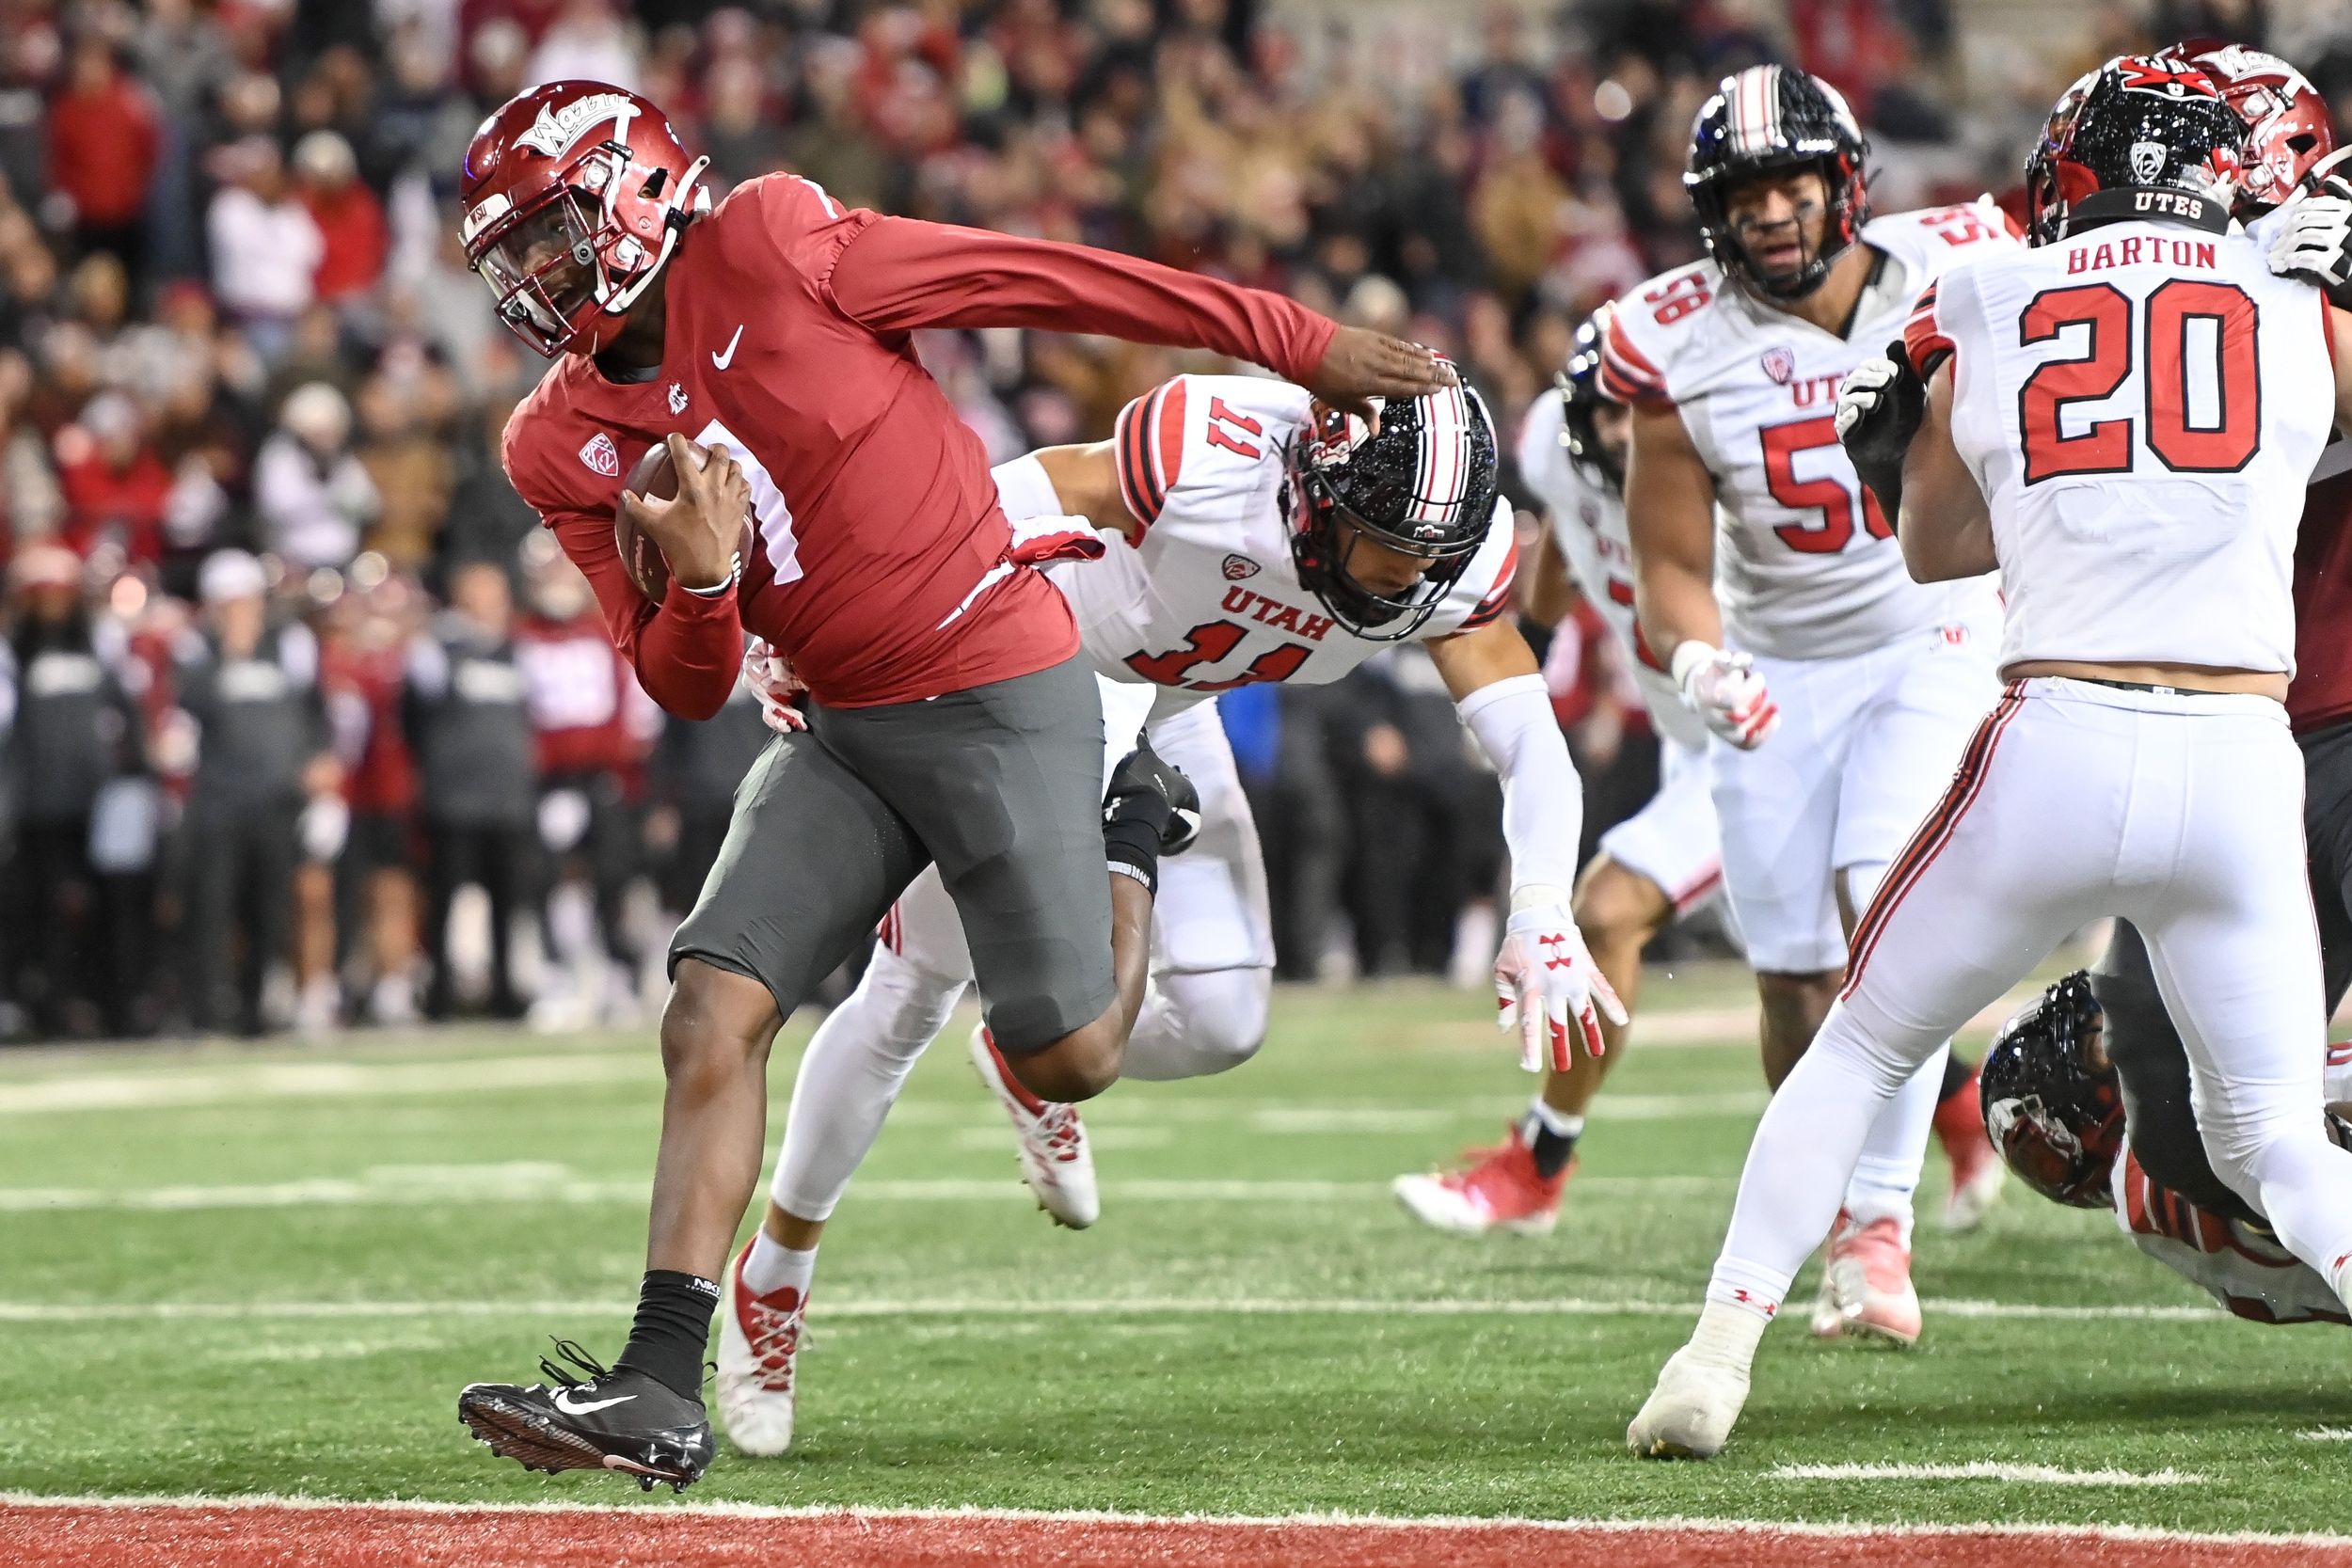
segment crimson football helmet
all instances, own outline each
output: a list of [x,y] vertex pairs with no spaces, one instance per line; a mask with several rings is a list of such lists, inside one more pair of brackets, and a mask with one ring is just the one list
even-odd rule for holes
[[468,149],[462,169],[462,238],[469,263],[490,284],[501,321],[544,356],[573,350],[594,353],[609,322],[616,325],[670,257],[686,225],[710,203],[701,178],[708,158],[690,158],[660,108],[633,92],[596,81],[571,80],[536,87],[512,99],[481,125]]
[[2092,993],[2087,971],[2077,971],[2059,979],[2003,1026],[1980,1067],[1980,1101],[1987,1132],[2010,1171],[2042,1196],[2069,1206],[2104,1209],[2112,1203],[2111,1173],[2125,1134],[2125,1116],[2116,1069],[2104,1052],[2104,1012]]
[[2335,150],[2326,97],[2299,71],[2275,55],[2212,39],[2197,39],[2168,46],[2157,57],[2182,59],[2200,68],[2215,81],[2226,102],[2240,114],[2249,129],[2236,214],[2249,221],[2283,203],[2317,165]]

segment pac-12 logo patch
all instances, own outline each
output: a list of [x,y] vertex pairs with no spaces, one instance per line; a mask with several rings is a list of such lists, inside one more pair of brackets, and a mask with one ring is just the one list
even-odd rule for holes
[[599,432],[580,449],[579,456],[585,466],[594,472],[608,478],[619,478],[621,467],[616,445],[608,433]]
[[1239,554],[1230,553],[1223,560],[1221,571],[1226,580],[1238,581],[1256,575],[1261,569],[1259,563]]
[[1792,352],[1785,346],[1776,345],[1764,351],[1760,361],[1763,372],[1774,384],[1785,386],[1791,380],[1795,368],[1795,357]]
[[683,414],[689,404],[689,396],[681,382],[673,381],[668,387],[667,399],[671,411],[675,414]]

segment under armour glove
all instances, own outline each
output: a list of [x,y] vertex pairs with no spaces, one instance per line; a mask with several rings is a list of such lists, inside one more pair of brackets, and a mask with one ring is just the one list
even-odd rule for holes
[[1134,877],[1156,895],[1158,859],[1184,851],[1197,838],[1201,822],[1199,794],[1189,778],[1155,752],[1140,734],[1136,748],[1115,768],[1104,800],[1104,835],[1107,860],[1113,871]]
[[1670,668],[1684,702],[1714,733],[1742,750],[1755,750],[1775,731],[1781,716],[1763,677],[1753,671],[1751,656],[1719,649],[1696,640],[1689,640],[1677,646]]
[[2305,279],[2319,286],[2334,305],[2352,310],[2352,186],[2340,177],[2329,177],[2315,194],[2296,199],[2284,211],[2267,258],[2273,273]]
[[1862,482],[1875,493],[1883,510],[1891,520],[1899,514],[1904,456],[1925,416],[1926,388],[1899,341],[1889,345],[1884,355],[1862,362],[1840,385],[1834,427]]
[[807,689],[799,680],[788,660],[756,637],[747,645],[741,677],[760,702],[762,719],[768,727],[781,735],[807,730],[807,720],[795,705],[795,699]]
[[1621,1027],[1629,1021],[1627,1012],[1607,978],[1597,969],[1565,901],[1549,899],[1514,911],[1493,972],[1501,1029],[1519,1031],[1523,1069],[1566,1071],[1572,1064],[1576,1039],[1596,1058],[1606,1053],[1598,1020],[1603,1015]]

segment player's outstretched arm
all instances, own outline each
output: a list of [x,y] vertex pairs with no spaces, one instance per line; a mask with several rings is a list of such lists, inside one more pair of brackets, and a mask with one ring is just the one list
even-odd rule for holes
[[1335,404],[1369,418],[1371,397],[1419,397],[1451,384],[1453,372],[1425,349],[1359,328],[1345,328],[1283,297],[1095,248],[899,218],[874,219],[844,246],[823,283],[836,309],[873,330],[1008,326],[1108,335],[1144,343],[1203,348],[1264,366]]
[[1623,1006],[1595,963],[1569,910],[1581,832],[1582,789],[1532,651],[1514,625],[1499,620],[1470,632],[1431,641],[1429,651],[1462,716],[1496,768],[1503,785],[1503,829],[1511,861],[1511,911],[1495,974],[1500,1026],[1519,1033],[1523,1067],[1567,1071],[1578,1045],[1596,1057],[1605,1051],[1599,1017],[1621,1026],[1628,1021]]
[[1923,583],[1980,576],[1998,569],[1989,513],[1982,491],[1954,446],[1950,428],[1952,376],[1948,358],[1929,379],[1924,415],[1904,458],[1899,540],[1910,576]]

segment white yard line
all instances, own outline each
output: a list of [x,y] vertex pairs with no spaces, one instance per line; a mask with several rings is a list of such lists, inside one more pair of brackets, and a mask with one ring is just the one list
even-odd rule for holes
[[1273,1515],[1162,1514],[1113,1511],[978,1508],[890,1508],[669,1501],[636,1505],[547,1502],[487,1505],[424,1501],[354,1501],[275,1495],[138,1497],[0,1492],[0,1506],[277,1512],[361,1511],[394,1515],[602,1515],[644,1513],[744,1519],[778,1519],[1174,1525],[1206,1523],[1247,1528],[1486,1531],[1507,1529],[1634,1536],[1710,1532],[1761,1537],[1792,1536],[1824,1539],[1996,1537],[2036,1541],[2101,1540],[2178,1544],[2196,1546],[2276,1546],[2352,1547],[2352,1535],[2325,1533],[2201,1532],[2146,1527],[2025,1522],[1881,1525],[1677,1516],[1647,1520],[1401,1515],[1332,1512]]
[[[0,1085],[0,1117],[239,1105],[266,1101],[450,1099],[500,1090],[635,1083],[659,1086],[660,1064],[649,1054],[541,1054],[396,1064],[352,1062],[270,1063],[202,1062],[164,1069],[80,1070]],[[1444,1127],[1468,1117],[1510,1113],[1516,1106],[1505,1097],[1470,1097],[1414,1104],[1298,1102],[1267,1096],[1203,1096],[1133,1085],[1091,1113],[1103,1121],[1228,1123],[1268,1133],[1413,1132]],[[1767,1098],[1759,1085],[1731,1090],[1603,1097],[1591,1113],[1596,1120],[1649,1120],[1757,1113]],[[993,1118],[984,1101],[968,1102],[922,1101],[896,1107],[893,1120],[900,1124],[986,1126]]]
[[2322,1426],[2298,1432],[2297,1436],[2305,1441],[2325,1442],[2352,1442],[2352,1428]]
[[[153,1212],[302,1208],[427,1208],[464,1204],[641,1205],[648,1195],[648,1180],[583,1178],[558,1164],[518,1163],[513,1165],[380,1167],[354,1178],[316,1178],[273,1182],[160,1185],[144,1188],[61,1187],[0,1187],[0,1212]],[[1108,1184],[1114,1202],[1297,1204],[1385,1200],[1391,1186],[1385,1180],[1120,1179]],[[876,1178],[854,1186],[851,1198],[878,1202],[1033,1202],[1015,1176],[985,1178]],[[1580,1188],[1631,1196],[1728,1191],[1730,1176],[1597,1176],[1580,1180]],[[1107,1148],[1128,1147],[1124,1134],[1108,1139]],[[1138,1147],[1156,1141],[1144,1134],[1134,1140]]]
[[2047,1465],[1984,1461],[1961,1464],[1831,1464],[1778,1465],[1767,1473],[1769,1479],[1787,1481],[1989,1481],[2070,1486],[2130,1487],[2163,1487],[2203,1484],[2207,1478],[2200,1474],[2168,1468],[2151,1473],[2114,1469],[2077,1470]]
[[[1096,1318],[1124,1316],[1456,1318],[1470,1317],[1570,1318],[1592,1317],[1692,1318],[1696,1307],[1688,1301],[1578,1297],[1526,1299],[1386,1299],[1353,1297],[1190,1297],[1137,1295],[1085,1298],[919,1297],[828,1298],[811,1308],[815,1318],[948,1320],[1013,1317]],[[65,1324],[147,1321],[335,1321],[370,1318],[626,1317],[634,1304],[617,1298],[611,1300],[320,1301],[41,1303],[0,1301],[0,1323]],[[1930,1299],[1922,1304],[1927,1314],[1970,1319],[2185,1323],[2222,1321],[2226,1315],[2211,1307],[2137,1305],[2072,1306]]]

